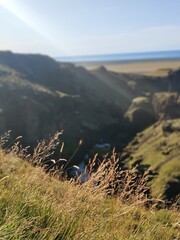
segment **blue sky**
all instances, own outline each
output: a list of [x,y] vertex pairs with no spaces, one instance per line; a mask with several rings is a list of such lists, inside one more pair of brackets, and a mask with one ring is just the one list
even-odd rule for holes
[[30,53],[38,53],[47,54],[52,56],[104,54],[109,53],[121,53],[150,51],[173,50],[180,49],[180,0],[0,0],[0,50],[11,50],[15,52]]

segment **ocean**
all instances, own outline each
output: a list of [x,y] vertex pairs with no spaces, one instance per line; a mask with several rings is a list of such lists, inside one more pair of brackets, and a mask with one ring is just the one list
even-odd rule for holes
[[77,56],[68,56],[56,57],[55,59],[59,61],[67,62],[71,62],[75,63],[80,62],[113,62],[111,61],[119,62],[123,62],[140,61],[145,60],[143,61],[150,60],[163,60],[180,59],[180,50],[175,50],[171,51],[163,51],[151,52],[131,53],[124,53],[97,55]]

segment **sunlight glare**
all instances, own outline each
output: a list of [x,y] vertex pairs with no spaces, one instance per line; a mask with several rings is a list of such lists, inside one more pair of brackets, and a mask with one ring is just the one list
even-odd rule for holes
[[[59,43],[57,43],[56,39],[49,35],[49,31],[46,30],[48,29],[43,28],[42,22],[40,20],[39,16],[37,17],[33,17],[35,16],[33,12],[31,11],[27,12],[25,8],[24,10],[23,4],[22,6],[18,1],[6,0],[0,0],[0,8],[1,6],[4,8],[8,11],[15,16],[29,27],[32,29],[47,41],[53,46],[57,49],[59,49],[61,53],[64,52],[59,46]],[[37,24],[38,23],[40,24]]]
[[0,0],[0,5],[4,5],[5,1],[6,0]]

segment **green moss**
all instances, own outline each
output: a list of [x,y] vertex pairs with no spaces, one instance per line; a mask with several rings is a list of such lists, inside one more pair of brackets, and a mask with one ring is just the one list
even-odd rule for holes
[[[180,175],[180,136],[179,125],[180,119],[176,119],[158,123],[152,126],[145,130],[139,135],[135,138],[137,143],[135,144],[130,144],[127,148],[131,153],[131,159],[129,163],[130,165],[136,162],[136,161],[141,155],[142,163],[140,164],[146,164],[150,165],[150,168],[158,173],[157,177],[154,178],[152,182],[152,193],[154,197],[165,197],[165,192],[169,182],[174,179],[178,179]],[[163,125],[171,122],[172,126],[172,132],[165,132],[163,129]]]

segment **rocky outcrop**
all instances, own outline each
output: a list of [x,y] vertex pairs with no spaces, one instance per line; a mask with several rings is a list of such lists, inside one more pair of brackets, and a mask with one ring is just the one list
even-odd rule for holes
[[152,100],[148,97],[138,97],[133,100],[131,105],[127,112],[125,114],[124,118],[126,119],[130,126],[134,128],[134,131],[138,131],[137,132],[144,129],[148,126],[155,122],[155,115],[154,110],[151,101]]
[[179,118],[180,116],[180,96],[178,92],[159,92],[154,94],[152,102],[155,114],[156,114],[158,118],[167,118],[165,119],[172,118]]

